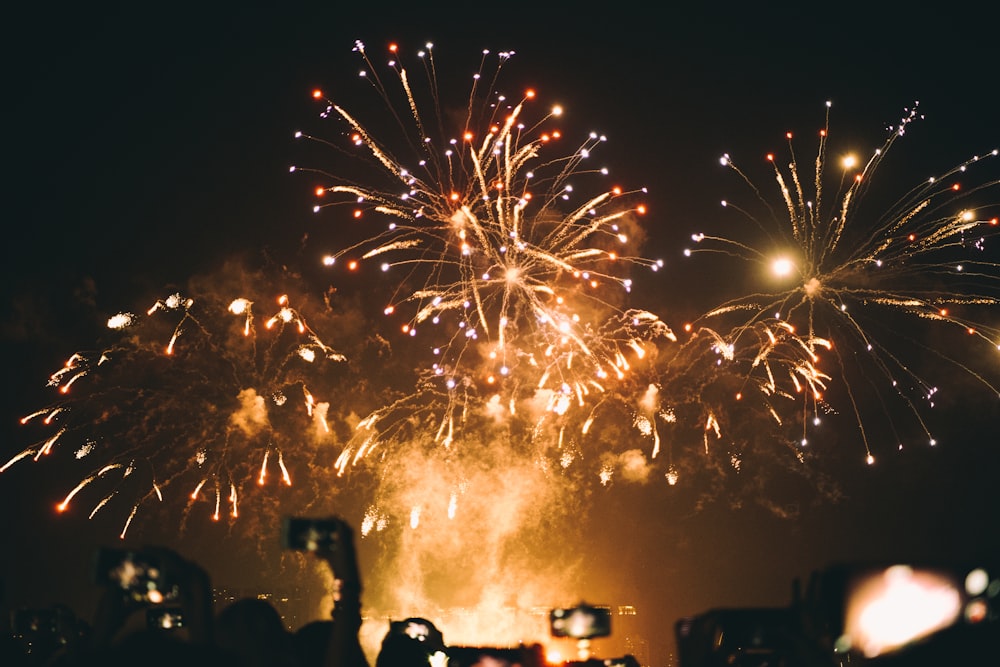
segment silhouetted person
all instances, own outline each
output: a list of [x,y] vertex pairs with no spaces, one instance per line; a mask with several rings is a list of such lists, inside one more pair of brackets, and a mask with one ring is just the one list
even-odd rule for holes
[[[194,562],[186,560],[171,550],[160,546],[148,546],[133,552],[122,550],[99,550],[95,575],[104,587],[98,605],[89,642],[85,647],[60,664],[85,665],[155,665],[182,664],[192,667],[211,664],[214,655],[212,615],[212,590],[208,573]],[[161,628],[144,626],[140,629],[131,628],[127,623],[139,613],[161,608],[169,604],[184,618],[184,629],[178,632],[168,632]],[[148,575],[152,580],[144,586],[133,586],[140,574]]]

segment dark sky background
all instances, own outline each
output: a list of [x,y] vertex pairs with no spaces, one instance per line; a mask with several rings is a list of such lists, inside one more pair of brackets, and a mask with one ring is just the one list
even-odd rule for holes
[[[692,3],[670,11],[643,2],[398,6],[379,3],[216,3],[193,10],[184,3],[53,3],[6,10],[0,33],[3,75],[3,222],[0,341],[3,362],[1,460],[24,448],[15,420],[41,403],[46,375],[96,336],[95,312],[111,313],[216,265],[227,254],[246,249],[307,262],[296,250],[304,236],[325,233],[312,211],[308,182],[287,174],[300,155],[292,132],[317,120],[311,89],[334,90],[360,67],[351,44],[361,38],[375,57],[392,40],[411,53],[430,39],[440,61],[474,63],[483,48],[518,52],[505,80],[511,88],[534,86],[610,137],[606,158],[628,182],[650,187],[649,253],[667,258],[667,284],[683,284],[680,250],[738,187],[717,162],[723,151],[755,166],[765,152],[783,150],[786,130],[807,138],[799,150],[810,156],[828,98],[834,102],[832,125],[837,136],[868,152],[916,99],[928,116],[907,135],[907,158],[892,177],[906,186],[1000,142],[995,42],[972,3],[953,3],[930,10],[855,4]],[[669,628],[677,616],[713,607],[785,604],[792,579],[837,560],[876,558],[993,558],[998,552],[995,431],[997,406],[981,393],[966,402],[974,408],[943,416],[942,447],[893,458],[869,469],[859,456],[835,456],[829,472],[847,484],[843,503],[810,505],[798,519],[780,520],[754,507],[732,512],[723,505],[667,517],[654,500],[624,528],[661,537],[623,545],[607,565],[622,569],[623,597],[651,591],[661,603],[658,628]],[[89,602],[84,561],[101,535],[79,517],[68,522],[50,510],[67,488],[27,465],[0,474],[0,561],[9,604],[48,605],[65,598],[82,608]],[[680,310],[699,307],[688,294],[675,294]],[[634,495],[614,502],[644,504]]]

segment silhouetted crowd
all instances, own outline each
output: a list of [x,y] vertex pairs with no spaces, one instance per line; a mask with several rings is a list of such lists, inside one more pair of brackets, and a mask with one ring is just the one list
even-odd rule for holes
[[[361,586],[352,531],[344,521],[334,517],[320,520],[300,519],[286,520],[282,537],[285,548],[311,552],[327,563],[334,577],[332,618],[310,621],[292,632],[270,601],[255,597],[239,598],[216,611],[209,576],[200,566],[163,547],[147,547],[140,550],[110,549],[97,552],[95,570],[102,592],[93,621],[80,620],[67,606],[43,610],[16,610],[11,613],[0,646],[0,667],[180,666],[185,667],[371,667],[358,638],[361,625]],[[441,631],[427,618],[414,617],[390,621],[374,667],[503,665],[531,667],[544,665],[541,645],[506,648],[446,647]],[[622,666],[639,667],[633,659]]]
[[[0,667],[174,666],[191,667],[371,667],[360,643],[362,589],[351,527],[336,517],[318,520],[297,519],[282,528],[286,548],[312,552],[327,564],[334,578],[332,618],[311,621],[291,631],[271,602],[257,597],[237,599],[216,611],[209,576],[199,565],[164,547],[136,550],[101,550],[94,566],[103,591],[92,621],[80,620],[68,607],[10,612],[0,645]],[[948,569],[895,564],[833,567],[811,579],[807,592],[793,587],[793,604],[782,608],[715,609],[678,620],[674,625],[679,667],[847,667],[857,665],[884,667],[983,667],[1000,665],[1000,579],[984,567]],[[424,617],[391,620],[373,667],[541,667],[548,664],[541,645],[493,648],[448,646],[438,628]],[[582,606],[570,617],[553,617],[553,634],[583,641],[610,633],[609,623],[595,623],[587,615],[600,609]],[[564,667],[640,667],[634,656],[561,662]],[[576,623],[582,610],[585,625]]]

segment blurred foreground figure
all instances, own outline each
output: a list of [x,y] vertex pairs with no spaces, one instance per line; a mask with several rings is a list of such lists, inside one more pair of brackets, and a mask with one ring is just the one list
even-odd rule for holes
[[353,531],[347,523],[338,517],[319,519],[289,517],[284,520],[282,528],[282,546],[286,549],[310,552],[328,564],[334,579],[332,622],[320,621],[307,624],[292,637],[294,653],[301,667],[369,667],[359,639],[359,633],[362,622],[360,597],[362,588],[354,540]]
[[94,580],[103,588],[93,623],[93,631],[86,645],[68,651],[59,658],[59,665],[144,665],[150,667],[182,664],[186,667],[211,666],[218,665],[220,656],[215,647],[211,585],[208,573],[197,564],[162,546],[147,546],[140,549],[107,548],[98,550],[94,562]]
[[1000,567],[946,563],[852,563],[835,565],[813,575],[803,596],[796,582],[792,605],[779,608],[714,609],[695,616],[680,619],[674,624],[681,667],[743,666],[832,667],[913,667],[952,665],[959,667],[995,667],[1000,664]]

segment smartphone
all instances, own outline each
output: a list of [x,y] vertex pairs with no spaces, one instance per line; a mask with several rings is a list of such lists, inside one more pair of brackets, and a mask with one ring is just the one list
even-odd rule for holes
[[152,630],[162,630],[167,631],[179,629],[185,626],[182,613],[180,607],[165,607],[159,606],[147,609],[146,613],[147,627]]
[[285,517],[282,522],[281,541],[283,548],[289,550],[317,552],[315,551],[331,551],[336,549],[340,525],[338,519],[318,519],[298,517]]
[[550,629],[553,637],[567,637],[575,639],[589,639],[599,637],[605,637],[611,635],[611,613],[610,608],[582,604],[572,608],[558,608],[550,611]]
[[135,601],[153,604],[157,604],[177,599],[179,595],[179,588],[171,579],[169,571],[154,554],[134,550],[105,548],[98,550],[95,559],[94,575],[96,583],[117,588],[121,590]]

